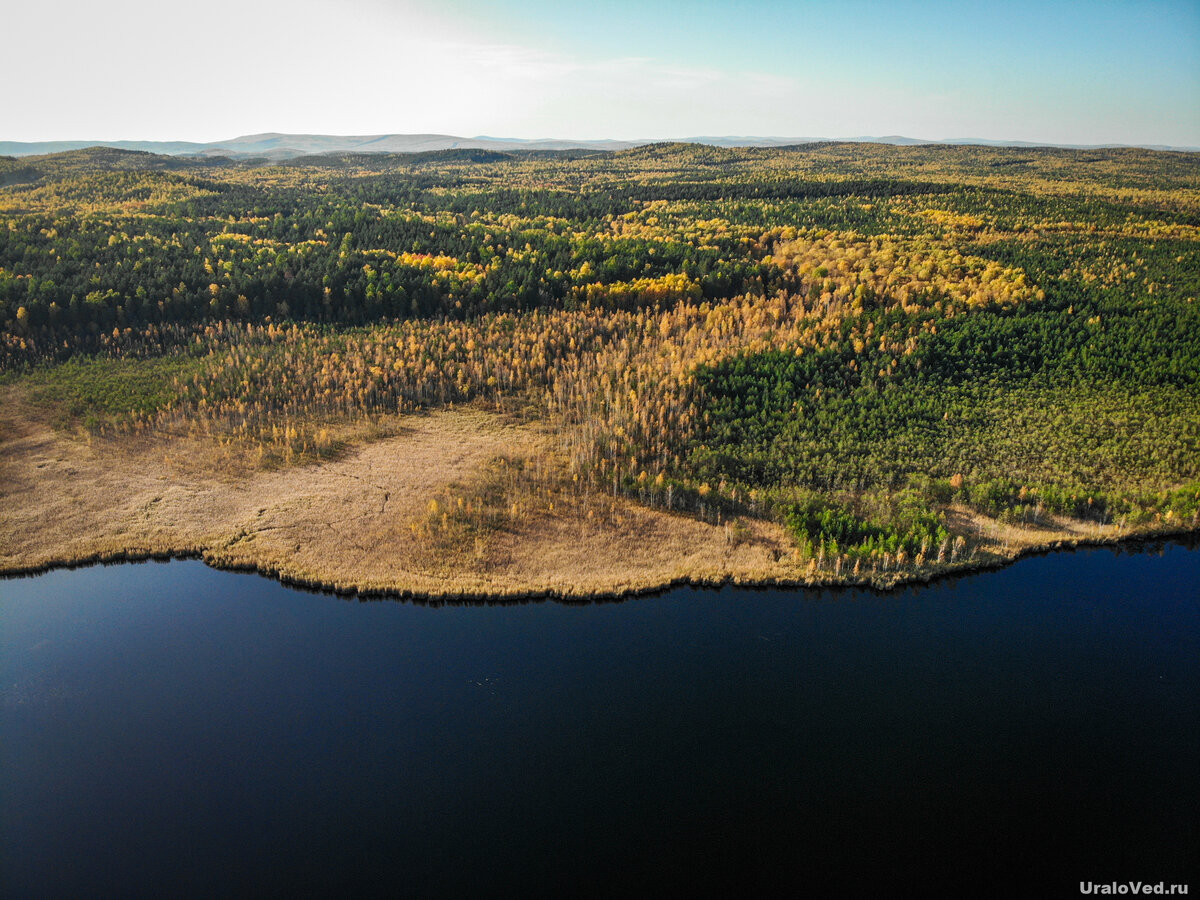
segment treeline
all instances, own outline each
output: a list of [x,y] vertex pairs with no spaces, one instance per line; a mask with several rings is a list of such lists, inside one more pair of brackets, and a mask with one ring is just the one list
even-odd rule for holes
[[[1070,291],[1058,298],[1053,287],[1045,301],[948,317],[895,309],[844,318],[839,337],[817,353],[777,350],[736,356],[698,370],[698,418],[704,425],[693,438],[690,461],[699,477],[765,490],[804,540],[873,549],[880,535],[889,535],[908,551],[934,533],[889,514],[875,521],[842,504],[798,515],[791,495],[817,490],[823,496],[889,496],[898,490],[916,491],[928,510],[956,501],[990,515],[1025,524],[1045,524],[1053,514],[1128,525],[1158,514],[1186,522],[1200,507],[1200,312],[1192,302],[1123,303],[1107,291]],[[1147,493],[1147,485],[1179,485],[1183,487]]]
[[[762,236],[783,227],[934,241],[963,249],[981,235],[1010,234],[1014,240],[977,248],[978,255],[1026,264],[1020,242],[1047,239],[1047,228],[1072,246],[1099,252],[1104,238],[1062,228],[1125,228],[1125,241],[1188,244],[1180,263],[1159,252],[1152,263],[1174,290],[1196,279],[1194,224],[1200,220],[1186,187],[1175,191],[1175,210],[1143,188],[1121,196],[1122,184],[1150,185],[1157,170],[1166,184],[1187,183],[1186,167],[1151,154],[1041,154],[987,149],[877,148],[831,144],[780,150],[731,150],[666,144],[614,154],[518,155],[471,151],[377,157],[361,155],[259,168],[97,149],[1,164],[0,325],[12,334],[69,341],[100,331],[151,324],[294,319],[354,325],[399,318],[470,317],[491,313],[597,304],[629,309],[698,297],[716,301],[746,293],[799,288],[782,274]],[[668,276],[683,276],[689,287],[674,294],[655,286]],[[989,159],[1027,174],[993,179]],[[1130,159],[1146,171],[1121,175],[1112,163]],[[1062,191],[1064,165],[1080,188]]]

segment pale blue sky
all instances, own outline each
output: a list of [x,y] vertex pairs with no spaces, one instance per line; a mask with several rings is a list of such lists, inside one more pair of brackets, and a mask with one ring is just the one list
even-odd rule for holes
[[702,135],[843,136],[900,134],[926,138],[974,137],[1068,143],[1124,142],[1200,146],[1200,2],[805,2],[670,2],[611,0],[582,8],[551,0],[413,2],[409,0],[208,0],[204,5],[167,0],[113,0],[105,4],[48,0],[6,12],[6,43],[0,73],[8,87],[0,140],[101,139],[215,140],[253,132],[408,133],[587,138],[666,138]]

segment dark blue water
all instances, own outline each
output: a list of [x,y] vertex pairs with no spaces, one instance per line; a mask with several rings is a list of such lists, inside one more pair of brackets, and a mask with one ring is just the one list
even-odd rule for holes
[[1169,545],[1145,552],[1086,551],[1028,559],[1008,569],[901,593],[679,590],[620,603],[433,607],[386,601],[362,602],[290,590],[256,576],[217,572],[195,562],[97,567],[0,582],[0,892],[4,897],[338,893],[417,896],[648,895],[668,888],[793,896],[826,886],[887,888],[938,883],[970,891],[1033,886],[1074,895],[1080,881],[1196,881],[1200,837],[1200,550]]

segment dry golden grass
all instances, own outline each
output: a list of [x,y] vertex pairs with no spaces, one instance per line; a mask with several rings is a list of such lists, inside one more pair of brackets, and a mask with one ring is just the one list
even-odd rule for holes
[[[977,535],[971,558],[918,571],[842,571],[795,558],[792,541],[778,525],[754,519],[714,524],[608,495],[584,498],[560,477],[569,469],[555,454],[553,439],[537,425],[516,424],[478,409],[451,409],[419,416],[393,417],[338,434],[339,440],[355,441],[334,460],[282,469],[266,470],[248,449],[218,445],[212,438],[145,435],[103,439],[53,430],[16,388],[0,390],[0,574],[101,559],[194,554],[217,566],[250,568],[306,584],[350,591],[407,593],[432,597],[499,597],[541,594],[574,597],[630,593],[682,582],[748,584],[862,581],[884,586],[975,565],[994,565],[1038,547],[1119,538],[1124,534],[1064,520],[1055,529],[1006,526],[965,509],[947,510],[954,532]],[[538,460],[508,484],[500,506],[515,502],[521,510],[493,528],[470,535],[431,515],[429,502],[479,504],[493,482],[499,460]]]
[[470,498],[495,457],[546,454],[548,439],[536,426],[508,424],[492,414],[470,409],[449,410],[382,423],[391,435],[349,448],[336,460],[272,471],[256,466],[248,453],[238,454],[202,438],[142,436],[103,440],[55,431],[11,388],[0,401],[0,571],[11,572],[89,560],[167,554],[198,554],[217,566],[250,567],[288,579],[348,590],[409,592],[426,595],[514,595],[544,592],[574,596],[648,589],[679,580],[755,580],[786,577],[787,541],[781,530],[767,523],[750,523],[735,544],[728,528],[641,507],[623,498],[608,501],[609,516],[587,519],[578,504],[524,512],[517,523],[490,536],[482,553],[477,546],[441,548],[413,528],[427,519],[429,499],[452,493]]
[[1084,521],[1063,516],[1049,516],[1051,525],[1018,525],[1001,522],[963,506],[955,505],[946,510],[947,525],[953,533],[968,535],[981,551],[1004,557],[1011,557],[1031,550],[1040,549],[1060,543],[1081,543],[1106,542],[1146,533],[1146,528],[1129,529],[1113,524],[1104,524],[1094,521]]

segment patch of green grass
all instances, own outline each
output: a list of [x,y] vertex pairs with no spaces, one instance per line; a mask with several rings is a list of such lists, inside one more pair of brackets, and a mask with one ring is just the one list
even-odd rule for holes
[[191,377],[202,364],[202,360],[184,355],[141,359],[78,358],[39,368],[13,379],[14,383],[27,385],[32,400],[50,412],[58,425],[68,427],[80,424],[89,429],[124,422],[159,411],[179,396],[176,381]]

